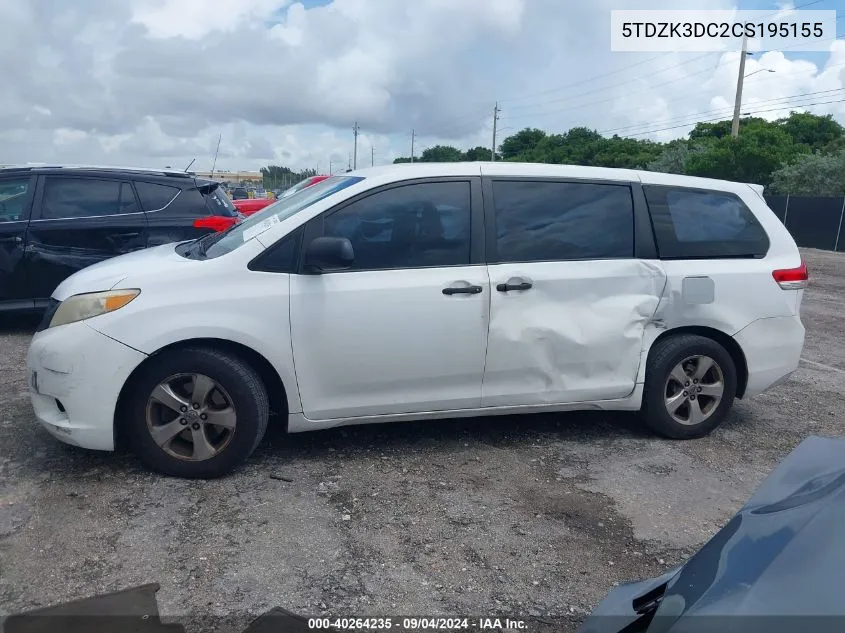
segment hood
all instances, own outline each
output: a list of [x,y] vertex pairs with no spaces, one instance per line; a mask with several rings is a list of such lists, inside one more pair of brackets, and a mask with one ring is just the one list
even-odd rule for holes
[[811,630],[826,630],[832,626],[841,631],[845,622],[845,600],[841,597],[845,579],[845,439],[810,437],[793,450],[774,470],[745,505],[720,531],[683,565],[656,579],[617,587],[600,603],[581,628],[582,633],[600,633],[634,629],[645,633],[717,630],[721,632],[796,630],[798,620]]
[[176,243],[173,243],[135,251],[96,263],[77,272],[61,283],[53,293],[53,298],[62,301],[73,295],[86,292],[94,292],[112,289],[129,276],[140,273],[153,274],[171,269],[175,266],[197,264],[198,260],[192,260],[182,257],[175,252]]

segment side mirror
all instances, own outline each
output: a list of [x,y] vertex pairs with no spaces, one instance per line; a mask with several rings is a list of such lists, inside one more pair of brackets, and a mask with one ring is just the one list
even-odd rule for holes
[[337,237],[319,237],[312,240],[305,251],[304,262],[306,270],[310,272],[320,273],[346,269],[354,263],[354,249],[349,239]]

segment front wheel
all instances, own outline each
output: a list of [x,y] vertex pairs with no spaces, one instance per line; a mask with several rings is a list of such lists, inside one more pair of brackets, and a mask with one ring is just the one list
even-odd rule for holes
[[265,433],[269,415],[269,405],[265,387],[257,373],[240,358],[209,348],[191,348],[169,351],[152,357],[142,369],[131,386],[128,408],[129,437],[133,451],[150,468],[172,476],[191,478],[210,478],[225,475],[244,462],[254,450]]
[[641,416],[646,425],[659,434],[676,439],[688,439],[705,436],[722,423],[730,412],[736,393],[737,378],[735,365],[729,353],[717,341],[701,336],[684,334],[666,338],[656,343],[648,358]]

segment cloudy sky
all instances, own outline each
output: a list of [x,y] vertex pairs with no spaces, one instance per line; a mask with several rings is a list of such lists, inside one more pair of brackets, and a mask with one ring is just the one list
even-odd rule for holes
[[[63,162],[183,168],[195,157],[194,169],[210,169],[219,133],[222,137],[218,168],[247,170],[270,164],[329,169],[345,168],[352,149],[352,126],[359,122],[358,164],[384,163],[409,153],[411,130],[417,131],[416,152],[440,142],[462,147],[491,144],[493,103],[501,104],[500,138],[528,126],[559,132],[580,124],[604,132],[665,140],[686,134],[692,121],[731,116],[738,61],[738,53],[643,54],[610,52],[610,9],[737,8],[736,0],[589,0],[237,0],[0,0],[0,55],[4,61],[0,93],[0,163]],[[745,74],[767,68],[746,80],[743,110],[774,119],[808,103],[813,113],[830,113],[845,124],[845,39],[833,40],[827,53],[808,53],[795,49],[750,56]],[[845,0],[794,0],[799,8],[836,10],[845,18]],[[795,5],[767,0],[742,0],[739,9],[776,9]],[[845,33],[845,19],[838,20],[839,34]]]

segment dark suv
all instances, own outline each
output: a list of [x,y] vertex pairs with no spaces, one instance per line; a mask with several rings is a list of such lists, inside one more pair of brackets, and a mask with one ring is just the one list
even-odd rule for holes
[[78,270],[111,257],[152,246],[191,239],[229,227],[242,217],[216,182],[197,178],[193,173],[94,167],[41,166],[0,168],[0,312],[42,309],[59,283]]

